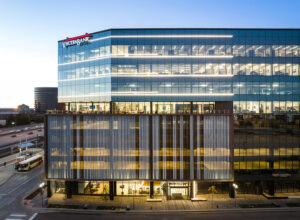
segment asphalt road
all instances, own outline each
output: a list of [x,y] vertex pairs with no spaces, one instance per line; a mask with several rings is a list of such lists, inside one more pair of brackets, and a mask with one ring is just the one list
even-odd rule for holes
[[[3,220],[7,219],[16,220],[30,219],[34,212],[31,208],[23,205],[23,199],[31,192],[39,186],[40,182],[39,176],[43,175],[44,170],[43,169],[43,164],[42,164],[28,172],[15,172],[13,176],[8,179],[5,183],[0,186],[0,219]],[[4,168],[0,168],[1,169],[9,169],[9,167]]]
[[300,219],[300,212],[292,211],[276,211],[272,212],[270,211],[266,212],[257,210],[259,211],[252,212],[233,212],[199,213],[165,213],[161,214],[157,213],[149,214],[128,214],[124,213],[116,214],[90,214],[68,213],[38,213],[34,220],[51,220],[49,219],[62,220],[68,219],[77,220],[100,220],[98,219],[105,220],[152,220],[156,219],[161,220],[205,220],[216,219],[245,220],[261,220],[259,219],[268,220],[280,220],[284,219],[287,220]]
[[[45,135],[44,134],[43,128],[41,131],[38,131],[38,129],[34,129],[36,130],[24,131],[16,134],[16,137],[12,137],[12,134],[0,136],[0,147],[1,147],[14,144],[15,143],[19,143],[21,139],[21,141],[23,144],[26,140],[27,137],[27,140],[32,139],[37,137],[37,135],[41,136]],[[32,132],[32,134],[27,134],[30,132]]]
[[40,126],[44,124],[42,123],[37,123],[39,124],[24,125],[15,126],[9,127],[0,128],[0,135],[9,131],[11,131],[23,129],[27,127],[29,129],[34,128],[36,126]]

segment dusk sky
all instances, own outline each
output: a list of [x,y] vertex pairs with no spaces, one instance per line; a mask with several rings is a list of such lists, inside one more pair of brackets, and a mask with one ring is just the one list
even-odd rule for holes
[[188,28],[300,28],[300,0],[181,0],[151,0],[146,1],[138,0],[116,0],[102,1],[98,0],[58,1],[54,0],[44,1],[22,0],[18,1],[0,0],[0,57],[1,63],[0,107],[14,107],[23,103],[33,107],[34,87],[41,86],[57,86],[57,41],[69,37],[111,28]]

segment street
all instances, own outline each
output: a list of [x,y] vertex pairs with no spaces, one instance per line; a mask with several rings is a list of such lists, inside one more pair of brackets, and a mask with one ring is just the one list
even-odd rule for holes
[[0,168],[0,172],[13,172],[11,177],[5,182],[0,186],[0,219],[16,219],[29,219],[35,213],[28,207],[23,205],[23,198],[35,189],[37,188],[40,183],[39,177],[43,175],[43,164],[42,164],[28,172],[17,172],[13,170],[14,165],[9,166]]
[[71,219],[74,220],[89,219],[93,220],[99,219],[104,220],[108,219],[113,220],[133,220],[151,220],[155,219],[166,220],[193,220],[206,219],[204,220],[215,219],[245,220],[256,219],[272,220],[293,219],[300,219],[300,212],[292,211],[270,211],[266,212],[257,210],[259,211],[253,212],[241,212],[239,211],[235,212],[197,213],[168,213],[138,214],[129,214],[125,213],[115,214],[91,214],[69,213],[40,213],[36,216],[35,220],[48,220],[52,219],[59,220]]
[[43,123],[35,123],[37,124],[27,125],[21,125],[10,127],[6,127],[0,128],[0,136],[12,131],[21,130],[27,128],[29,129],[27,130],[35,129],[37,125],[38,126],[43,126]]
[[[24,131],[16,134],[16,137],[12,137],[12,134],[4,135],[0,137],[0,147],[1,147],[14,144],[19,144],[21,139],[22,144],[23,143],[25,143],[26,139],[29,140],[37,137],[38,136],[43,136],[44,134],[44,133],[43,129],[34,129],[36,130]],[[32,134],[28,134],[31,133],[32,131]],[[40,130],[42,131],[39,131]]]

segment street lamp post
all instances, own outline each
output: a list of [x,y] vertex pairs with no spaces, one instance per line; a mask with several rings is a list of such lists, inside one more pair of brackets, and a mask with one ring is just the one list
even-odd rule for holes
[[[132,209],[134,209],[134,199],[135,195],[136,183],[135,184],[132,188],[134,189],[133,190],[133,204]],[[135,188],[133,188],[133,187],[134,187]]]
[[43,181],[39,186],[39,187],[41,191],[41,204],[43,208],[43,193],[45,184]]
[[233,182],[233,186],[235,195],[235,207],[237,207],[236,193],[237,188],[238,190],[238,185],[234,183]]
[[35,141],[35,148],[37,148],[38,135],[37,133],[37,137]]

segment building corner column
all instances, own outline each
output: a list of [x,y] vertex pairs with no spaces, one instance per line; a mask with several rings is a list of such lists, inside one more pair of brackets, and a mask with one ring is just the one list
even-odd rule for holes
[[114,181],[109,181],[109,192],[110,200],[114,200]]
[[47,198],[50,198],[52,195],[51,184],[52,182],[51,181],[47,181],[47,186],[46,184],[47,188]]
[[269,181],[268,184],[268,194],[272,196],[274,196],[275,192],[275,181]]
[[153,198],[154,196],[154,182],[152,181],[150,181],[150,198]]
[[190,199],[195,199],[196,198],[197,190],[197,182],[195,181],[191,181],[190,194]]
[[117,194],[117,181],[114,181],[113,186],[113,195],[116,196]]
[[65,184],[65,189],[66,197],[69,198],[67,199],[72,198],[72,182],[68,181],[66,181]]

